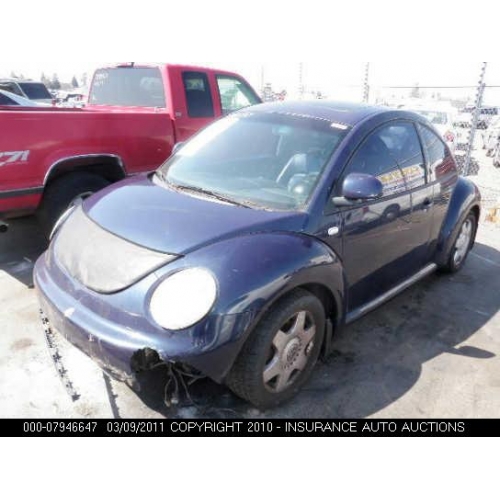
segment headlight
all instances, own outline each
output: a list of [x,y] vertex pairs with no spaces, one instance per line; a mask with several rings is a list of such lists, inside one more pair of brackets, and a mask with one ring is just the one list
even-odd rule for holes
[[150,311],[154,320],[162,327],[169,330],[181,330],[193,326],[204,318],[211,310],[215,302],[217,294],[217,284],[215,279],[209,271],[198,268],[193,268],[180,271],[166,279],[154,292],[150,302]]

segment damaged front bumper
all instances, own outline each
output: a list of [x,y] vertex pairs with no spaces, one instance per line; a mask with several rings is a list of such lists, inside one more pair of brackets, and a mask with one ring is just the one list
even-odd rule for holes
[[[244,333],[252,326],[256,316],[253,312],[226,316],[210,315],[198,325],[181,332],[169,332],[154,326],[143,316],[120,309],[117,305],[128,302],[127,294],[134,295],[131,291],[122,292],[121,296],[100,295],[89,291],[67,276],[56,265],[48,263],[45,254],[35,264],[34,281],[41,309],[53,329],[91,358],[105,371],[115,378],[136,387],[136,372],[147,367],[147,362],[143,363],[145,354],[152,353],[151,360],[158,359],[167,364],[181,363],[194,369],[217,382],[223,382],[239,352],[245,337]],[[143,287],[147,288],[151,285],[144,282]]]

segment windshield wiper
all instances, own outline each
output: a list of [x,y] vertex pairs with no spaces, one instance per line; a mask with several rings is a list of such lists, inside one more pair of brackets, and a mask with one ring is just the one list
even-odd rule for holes
[[245,207],[246,208],[250,208],[250,205],[247,203],[237,201],[231,198],[226,197],[220,194],[207,189],[202,188],[195,186],[186,185],[178,184],[173,184],[167,181],[169,185],[175,189],[177,189],[185,191],[189,191],[205,195],[223,202],[231,204],[237,206]]

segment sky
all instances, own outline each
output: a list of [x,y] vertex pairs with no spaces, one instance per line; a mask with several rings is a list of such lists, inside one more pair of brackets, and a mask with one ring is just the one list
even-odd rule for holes
[[[2,22],[2,39],[15,41],[0,48],[0,75],[9,76],[11,70],[39,80],[42,71],[49,75],[56,72],[64,82],[87,71],[90,75],[95,67],[120,61],[155,61],[199,64],[233,70],[244,76],[260,90],[263,73],[265,83],[270,82],[276,90],[286,89],[293,94],[299,87],[299,63],[303,62],[303,82],[311,90],[320,90],[330,97],[359,99],[364,76],[365,59],[386,61],[370,64],[370,83],[374,89],[381,86],[411,86],[417,84],[431,86],[477,85],[481,62],[467,62],[497,54],[497,17],[481,15],[481,23],[476,22],[472,12],[489,12],[481,9],[482,0],[464,2],[470,9],[457,9],[457,3],[449,0],[419,0],[418,4],[395,0],[332,2],[324,0],[253,0],[243,3],[232,0],[173,2],[146,0],[139,2],[116,2],[107,0],[86,0],[82,2],[51,0],[49,9],[46,2],[24,0],[23,7],[27,15],[22,16],[22,22]],[[500,63],[488,63],[487,83],[500,86]],[[2,7],[2,19],[19,19],[20,10],[11,3]],[[497,99],[497,91],[490,91],[489,97]],[[468,90],[472,98],[475,90]]]

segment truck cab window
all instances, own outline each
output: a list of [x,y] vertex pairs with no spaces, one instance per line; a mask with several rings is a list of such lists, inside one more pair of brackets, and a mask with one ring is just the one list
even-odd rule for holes
[[202,72],[183,72],[183,80],[189,117],[194,118],[206,118],[215,116],[213,102],[207,75]]
[[164,108],[166,105],[161,74],[158,68],[134,67],[103,68],[97,71],[95,74],[91,92],[89,99],[89,103],[95,105],[124,106]]
[[221,100],[222,110],[223,114],[225,115],[237,110],[260,103],[260,100],[253,90],[248,85],[237,78],[224,75],[218,75],[217,80],[218,88]]

